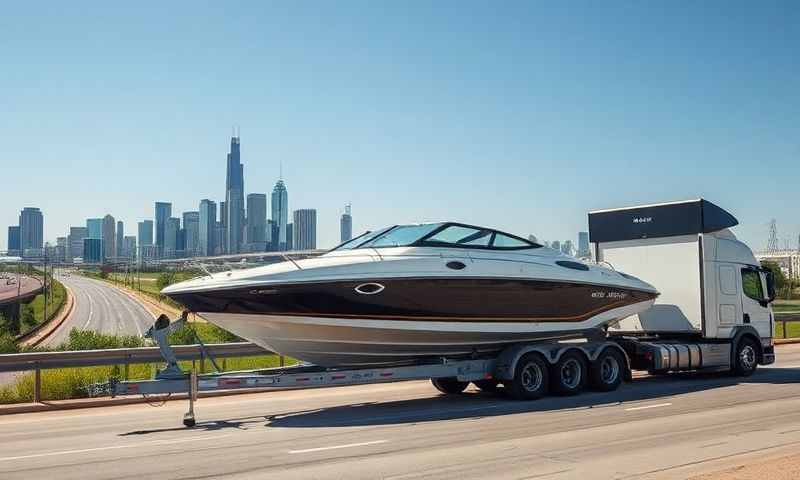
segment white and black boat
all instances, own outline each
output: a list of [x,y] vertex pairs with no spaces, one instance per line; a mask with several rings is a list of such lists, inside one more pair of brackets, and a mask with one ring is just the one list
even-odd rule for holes
[[658,294],[654,287],[636,278],[598,265],[588,264],[519,237],[488,228],[449,222],[428,224],[398,225],[363,234],[319,257],[206,276],[169,286],[161,292],[212,323],[268,349],[322,366],[341,366],[407,363],[431,357],[454,357],[493,353],[510,344],[535,340],[581,338],[593,331],[650,308]]

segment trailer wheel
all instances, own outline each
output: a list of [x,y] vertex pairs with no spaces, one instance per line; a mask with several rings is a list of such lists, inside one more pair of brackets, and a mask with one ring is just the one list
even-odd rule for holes
[[484,392],[497,392],[499,384],[498,380],[494,379],[485,379],[483,380],[478,380],[472,382],[477,388]]
[[626,363],[622,354],[614,348],[607,348],[590,364],[589,375],[589,381],[592,389],[605,392],[617,390],[622,381]]
[[584,357],[580,354],[574,351],[570,351],[563,354],[559,360],[552,366],[551,383],[551,390],[558,395],[575,395],[585,388],[587,380],[587,369]]
[[734,375],[746,377],[752,375],[756,370],[758,362],[758,347],[755,341],[748,337],[744,337],[738,342],[734,360],[733,371]]
[[504,384],[514,399],[521,400],[531,400],[541,398],[547,394],[549,381],[548,362],[539,354],[534,352],[523,355],[519,360],[515,369],[514,377],[512,381]]
[[442,393],[450,395],[462,393],[467,387],[469,382],[458,381],[456,377],[447,377],[445,378],[433,378],[431,381],[435,388]]

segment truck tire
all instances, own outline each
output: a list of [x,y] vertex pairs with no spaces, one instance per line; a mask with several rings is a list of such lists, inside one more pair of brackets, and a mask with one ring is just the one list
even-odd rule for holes
[[519,400],[531,400],[541,398],[547,394],[549,385],[549,379],[548,362],[538,353],[531,352],[522,356],[517,363],[512,381],[503,384],[509,391],[512,398]]
[[626,361],[622,354],[616,348],[607,348],[590,364],[589,375],[589,382],[590,386],[593,390],[605,392],[616,390],[622,382],[625,369]]
[[758,360],[758,346],[754,340],[749,337],[742,337],[737,345],[733,362],[733,366],[732,373],[736,376],[747,377],[753,374],[757,368]]
[[484,392],[497,392],[499,384],[498,380],[494,379],[485,379],[483,380],[479,380],[472,382],[477,388]]
[[552,366],[551,375],[551,390],[558,395],[574,395],[580,392],[585,388],[587,381],[588,371],[584,357],[580,353],[573,351],[568,351],[562,355],[560,359]]
[[462,393],[468,386],[469,382],[463,382],[454,377],[447,377],[445,378],[433,378],[431,381],[435,388],[444,394],[451,395]]

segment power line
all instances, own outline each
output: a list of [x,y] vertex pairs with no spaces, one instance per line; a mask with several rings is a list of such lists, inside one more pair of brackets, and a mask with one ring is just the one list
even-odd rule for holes
[[777,223],[775,219],[770,220],[769,235],[767,248],[767,252],[773,254],[779,250],[777,234]]

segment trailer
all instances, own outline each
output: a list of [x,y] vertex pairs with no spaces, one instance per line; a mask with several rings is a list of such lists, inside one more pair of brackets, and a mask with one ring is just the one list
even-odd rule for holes
[[750,249],[728,230],[738,223],[732,215],[706,200],[699,200],[598,211],[589,213],[590,238],[595,246],[596,259],[652,283],[662,293],[651,309],[579,339],[522,343],[507,347],[497,355],[426,359],[409,365],[356,368],[324,368],[306,364],[271,369],[205,374],[181,370],[166,337],[185,324],[187,313],[174,322],[162,315],[146,334],[158,343],[166,365],[151,381],[111,381],[96,388],[94,392],[115,395],[188,393],[189,409],[182,422],[187,426],[195,426],[194,404],[200,391],[264,388],[312,388],[429,379],[437,390],[450,395],[462,393],[471,383],[484,392],[502,388],[512,399],[533,400],[549,394],[574,395],[586,389],[613,391],[637,369],[654,374],[687,371],[723,371],[742,376],[752,375],[759,364],[774,363],[772,300],[775,292],[771,274],[759,266]]

